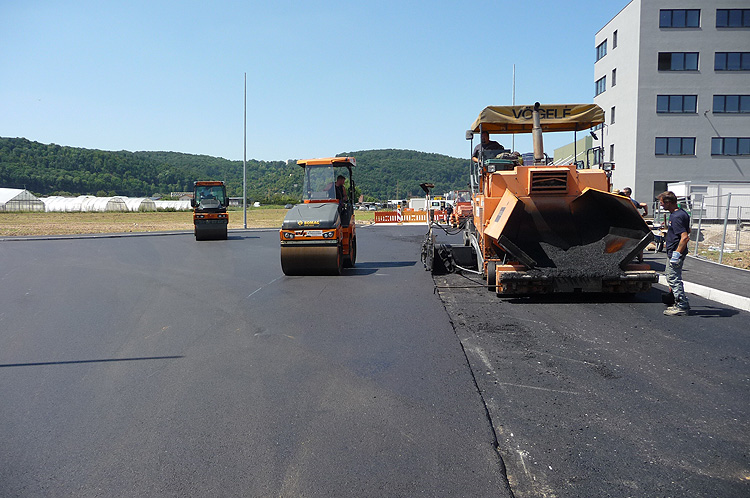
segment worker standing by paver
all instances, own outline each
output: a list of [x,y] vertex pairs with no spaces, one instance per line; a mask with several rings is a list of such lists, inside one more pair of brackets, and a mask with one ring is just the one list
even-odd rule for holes
[[675,303],[664,311],[664,315],[673,316],[688,315],[690,307],[687,296],[685,292],[682,277],[682,268],[687,254],[690,230],[690,217],[684,209],[679,208],[675,194],[669,190],[659,195],[658,199],[662,207],[670,213],[666,241],[666,249],[669,260],[666,265],[665,274],[668,284],[674,296]]

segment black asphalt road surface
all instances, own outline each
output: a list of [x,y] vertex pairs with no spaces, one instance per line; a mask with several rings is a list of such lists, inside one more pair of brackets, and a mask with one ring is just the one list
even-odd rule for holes
[[360,228],[357,267],[340,277],[285,277],[280,270],[278,231],[230,231],[229,240],[196,242],[192,234],[0,242],[0,496],[282,496],[433,496],[502,497],[510,495],[492,427],[465,355],[438,296],[433,293],[433,280],[419,262],[419,244],[425,227]]
[[510,484],[516,497],[750,497],[750,314],[691,295],[691,316],[664,317],[660,285],[631,299],[594,295],[501,299],[463,275],[435,276],[440,293],[468,356],[495,428]]

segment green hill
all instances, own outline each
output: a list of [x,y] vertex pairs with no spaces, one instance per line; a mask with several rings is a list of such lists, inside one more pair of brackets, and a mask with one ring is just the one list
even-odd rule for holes
[[[106,195],[149,196],[179,191],[190,191],[195,180],[224,180],[230,196],[242,196],[243,161],[232,161],[216,157],[169,152],[139,152],[94,150],[39,143],[22,138],[0,138],[0,187],[25,188],[38,195],[78,195],[83,194]],[[418,184],[425,182],[434,183],[436,194],[455,189],[465,189],[468,181],[468,160],[430,153],[389,149],[345,152],[337,155],[351,155],[357,159],[355,178],[357,189],[368,200],[382,200],[423,194]],[[298,200],[301,196],[302,170],[293,162],[247,160],[247,196],[254,201],[282,203]]]

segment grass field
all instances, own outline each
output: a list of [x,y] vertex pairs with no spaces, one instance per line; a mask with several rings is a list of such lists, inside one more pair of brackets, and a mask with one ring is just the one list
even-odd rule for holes
[[[192,212],[175,212],[81,213],[40,213],[36,212],[8,213],[0,213],[0,237],[83,234],[175,231],[193,231]],[[274,207],[248,208],[247,217],[247,228],[280,228],[287,209]],[[242,210],[229,211],[229,229],[239,229],[244,227],[244,218]],[[356,212],[357,223],[370,222],[374,219],[373,212]]]

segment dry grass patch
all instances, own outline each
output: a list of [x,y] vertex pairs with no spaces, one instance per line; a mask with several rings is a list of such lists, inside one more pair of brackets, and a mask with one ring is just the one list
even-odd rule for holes
[[[0,237],[60,235],[108,233],[183,231],[193,231],[192,213],[183,211],[174,212],[78,213],[40,213],[36,212],[16,213],[0,213]],[[282,208],[270,207],[247,209],[247,228],[280,228],[287,210]],[[240,229],[244,227],[244,215],[242,210],[229,210],[229,229]],[[358,223],[371,221],[375,216],[371,213],[356,213]]]
[[[0,213],[0,236],[31,236],[112,233],[178,231],[193,231],[192,212],[179,212],[139,212],[117,213]],[[257,228],[280,227],[286,210],[282,209],[261,209],[248,212],[248,227]],[[243,213],[239,211],[229,213],[229,229],[243,228]]]

